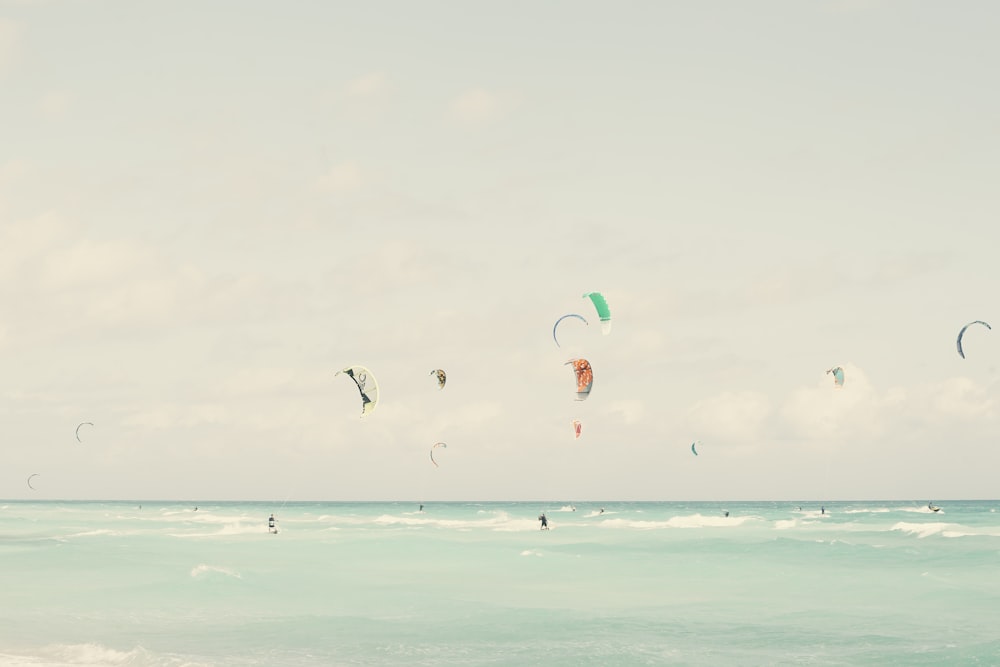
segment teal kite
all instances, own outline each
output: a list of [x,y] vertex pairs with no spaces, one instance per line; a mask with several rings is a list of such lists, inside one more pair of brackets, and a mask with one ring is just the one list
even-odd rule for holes
[[611,329],[611,315],[609,307],[605,298],[601,293],[595,291],[583,294],[583,298],[590,298],[595,308],[601,322],[602,330],[602,335],[607,335]]

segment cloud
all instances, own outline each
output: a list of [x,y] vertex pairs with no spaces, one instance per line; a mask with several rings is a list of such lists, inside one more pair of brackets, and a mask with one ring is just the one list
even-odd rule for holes
[[[20,282],[26,282],[27,274],[33,274],[47,252],[63,243],[71,226],[60,216],[53,212],[47,212],[34,217],[17,221],[4,222],[0,227],[0,283],[8,283],[15,278]],[[17,163],[6,163],[0,171],[0,177],[6,178],[9,173],[18,174]]]
[[360,168],[355,162],[342,162],[332,167],[326,174],[321,177],[319,184],[321,190],[336,193],[344,193],[356,191],[364,186],[364,178]]
[[0,165],[0,187],[13,181],[14,179],[23,175],[27,172],[27,166],[25,162],[21,160],[8,160]]
[[969,378],[959,377],[907,387],[890,387],[881,389],[872,385],[863,371],[854,365],[844,365],[846,381],[842,389],[835,389],[830,381],[819,382],[811,387],[800,387],[790,393],[779,410],[776,428],[784,435],[789,435],[805,441],[851,440],[885,436],[891,432],[898,437],[906,428],[925,435],[931,428],[957,435],[971,423],[980,429],[997,420],[998,406],[990,387],[983,386]]
[[56,91],[50,91],[43,96],[39,103],[39,109],[43,117],[49,120],[56,120],[64,118],[72,102],[72,96],[66,92]]
[[58,291],[96,284],[106,284],[117,283],[133,275],[143,267],[149,265],[153,259],[149,250],[128,241],[95,241],[84,239],[66,246],[52,249],[42,258],[41,275],[41,283],[44,288]]
[[622,420],[626,424],[635,424],[641,422],[645,411],[645,405],[643,401],[635,399],[621,399],[611,401],[604,412],[608,414],[620,415]]
[[20,40],[20,28],[18,24],[8,19],[0,18],[0,75],[11,67],[16,57]]
[[782,430],[796,437],[808,440],[839,438],[862,435],[872,435],[882,432],[887,412],[904,397],[895,392],[878,393],[872,386],[862,370],[850,364],[843,364],[845,383],[842,388],[835,388],[831,375],[819,380],[813,386],[796,388],[785,400],[779,412]]
[[726,392],[698,402],[692,409],[690,417],[691,425],[699,438],[723,440],[733,442],[751,442],[765,435],[765,428],[772,414],[772,410],[769,399],[764,394],[746,391],[744,392]]
[[128,427],[136,427],[143,430],[161,430],[173,428],[191,428],[207,424],[232,423],[230,412],[225,406],[209,403],[197,403],[189,405],[182,405],[174,403],[162,403],[157,405],[147,406],[124,417],[121,421],[122,425]]
[[387,89],[387,78],[382,72],[373,72],[353,80],[348,85],[346,89],[346,93],[349,98],[371,98],[383,94]]
[[467,124],[484,124],[496,121],[510,111],[514,106],[514,100],[508,96],[480,88],[475,88],[466,91],[457,96],[451,103],[450,108],[452,115],[460,121]]
[[995,419],[997,415],[997,402],[992,396],[990,389],[979,385],[969,378],[959,377],[948,379],[936,386],[929,394],[931,410],[926,413],[934,420],[967,419]]

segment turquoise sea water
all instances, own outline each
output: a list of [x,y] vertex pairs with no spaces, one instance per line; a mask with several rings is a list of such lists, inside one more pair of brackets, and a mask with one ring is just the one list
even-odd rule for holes
[[[936,501],[942,510],[934,514],[924,501],[827,502],[822,515],[819,502],[728,503],[626,502],[580,503],[557,502],[427,503],[422,513],[416,503],[223,503],[131,502],[0,502],[0,665],[127,665],[132,666],[279,665],[1000,665],[1000,501]],[[281,532],[269,535],[266,517],[274,511]],[[552,530],[540,531],[537,516],[546,511]]]

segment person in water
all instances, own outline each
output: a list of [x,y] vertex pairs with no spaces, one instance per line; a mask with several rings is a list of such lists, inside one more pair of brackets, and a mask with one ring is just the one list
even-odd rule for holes
[[540,528],[542,530],[547,530],[549,529],[546,516],[544,511],[538,518],[541,523]]
[[424,507],[424,505],[422,504],[419,505],[419,509],[418,511],[422,512]]
[[821,506],[821,514],[825,515],[825,506]]
[[725,510],[724,513],[724,517],[729,517],[730,513],[728,510]]
[[275,519],[272,512],[268,520],[268,528],[270,533],[276,534],[277,532],[276,524]]

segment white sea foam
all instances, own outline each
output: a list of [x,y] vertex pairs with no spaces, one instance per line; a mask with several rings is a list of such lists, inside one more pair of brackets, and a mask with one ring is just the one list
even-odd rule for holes
[[935,511],[926,506],[919,507],[906,507],[900,508],[901,511],[914,513],[929,514],[945,514],[944,510]]
[[843,513],[848,514],[875,513],[887,513],[892,511],[891,509],[882,507],[877,508],[870,508],[852,509],[844,510]]
[[191,577],[196,578],[201,577],[206,575],[219,574],[238,579],[242,578],[241,574],[229,568],[204,564],[200,564],[191,569],[190,575]]
[[451,519],[433,518],[429,516],[414,517],[385,514],[378,516],[371,523],[381,526],[448,528],[464,531],[480,528],[501,531],[538,530],[538,519],[519,519],[511,518],[507,512],[501,511],[489,512],[485,518],[477,519]]
[[205,530],[188,532],[170,533],[172,537],[191,538],[211,537],[252,534],[264,534],[268,532],[266,521],[261,519],[245,520],[238,519],[234,521],[230,516],[226,522],[213,520],[205,522],[210,530]]
[[157,655],[141,647],[137,647],[127,651],[118,650],[94,643],[79,643],[77,644],[55,644],[42,647],[32,654],[22,654],[0,653],[0,663],[5,667],[113,667],[121,665],[131,667],[210,667],[210,663],[193,661],[175,656]]
[[610,519],[600,522],[601,526],[612,528],[628,528],[643,529],[676,528],[734,527],[748,522],[757,521],[758,517],[748,516],[708,516],[700,514],[677,516],[661,521],[654,521],[619,519]]
[[92,536],[105,535],[118,536],[128,534],[135,534],[133,533],[129,533],[107,529],[94,529],[96,530],[85,531],[64,536],[64,537],[69,538],[85,537]]
[[939,534],[943,537],[950,538],[973,537],[1000,537],[1000,527],[993,526],[983,529],[976,529],[958,524],[942,522],[924,523],[898,522],[889,529],[914,535],[920,538],[924,538]]
[[892,526],[891,530],[898,531],[915,535],[920,538],[925,538],[942,532],[948,528],[949,524],[940,522],[930,523],[920,523],[898,522]]

